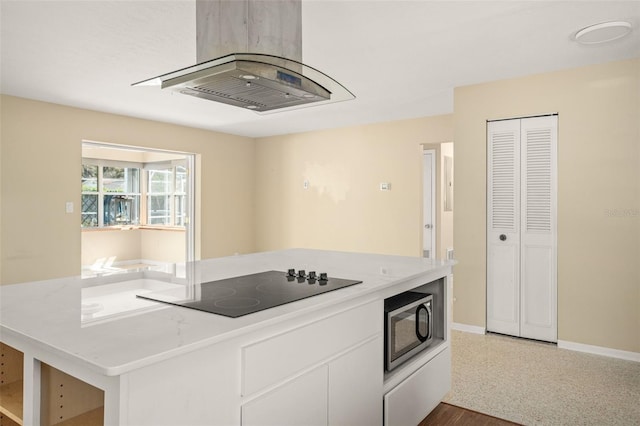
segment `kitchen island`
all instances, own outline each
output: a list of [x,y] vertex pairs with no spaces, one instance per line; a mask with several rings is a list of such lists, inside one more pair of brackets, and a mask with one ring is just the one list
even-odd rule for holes
[[[143,271],[86,279],[78,277],[1,286],[0,339],[14,365],[7,381],[12,391],[0,386],[0,408],[5,417],[19,424],[195,425],[322,424],[417,424],[450,390],[451,263],[418,258],[302,249],[292,249],[206,260],[175,267],[171,272]],[[153,292],[192,292],[195,284],[266,271],[286,271],[291,268],[325,272],[330,276],[363,281],[354,285],[235,318],[155,302],[135,297]],[[384,299],[420,286],[437,298],[434,344],[391,372],[384,372]],[[22,375],[16,379],[16,363],[21,362]],[[20,406],[4,403],[17,398]]]

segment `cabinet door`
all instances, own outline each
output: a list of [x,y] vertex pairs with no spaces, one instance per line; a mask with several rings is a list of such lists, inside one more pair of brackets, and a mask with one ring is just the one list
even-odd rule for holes
[[329,425],[346,425],[355,426],[360,425],[365,426],[382,424],[382,408],[380,398],[383,391],[383,347],[382,338],[378,337],[344,355],[329,364]]
[[451,350],[449,346],[441,352],[384,396],[384,426],[398,426],[417,425],[434,409],[451,389]]
[[[242,395],[246,397],[269,387],[323,362],[355,345],[366,337],[382,332],[383,327],[382,314],[382,301],[374,301],[286,332],[243,347],[242,352]],[[282,356],[284,350],[287,356]]]
[[291,381],[242,406],[242,426],[266,426],[270,425],[277,426],[297,426],[301,425],[316,426],[327,426],[327,382],[328,370],[327,366],[323,366]]

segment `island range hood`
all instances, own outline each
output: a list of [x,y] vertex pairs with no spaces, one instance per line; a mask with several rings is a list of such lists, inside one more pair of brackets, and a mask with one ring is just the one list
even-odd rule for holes
[[314,68],[302,63],[301,20],[301,0],[264,1],[260,0],[197,0],[196,6],[197,52],[199,64],[133,84],[133,86],[156,86],[174,92],[247,109],[264,114],[354,99],[354,95],[338,82]]

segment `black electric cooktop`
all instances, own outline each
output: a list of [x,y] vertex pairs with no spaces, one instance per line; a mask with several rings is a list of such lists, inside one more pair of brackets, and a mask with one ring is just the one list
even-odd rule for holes
[[360,283],[360,281],[329,277],[326,273],[306,272],[302,270],[296,271],[291,268],[288,272],[276,271],[268,271],[193,285],[189,290],[192,294],[189,298],[181,300],[168,300],[165,292],[147,293],[138,297],[235,318],[288,303]]

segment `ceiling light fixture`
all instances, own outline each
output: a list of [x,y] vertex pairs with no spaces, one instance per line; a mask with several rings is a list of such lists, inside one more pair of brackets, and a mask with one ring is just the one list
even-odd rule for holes
[[575,41],[582,44],[599,44],[608,42],[619,39],[627,35],[632,31],[632,27],[631,23],[624,21],[612,21],[610,22],[605,22],[588,26],[578,31],[574,37]]

